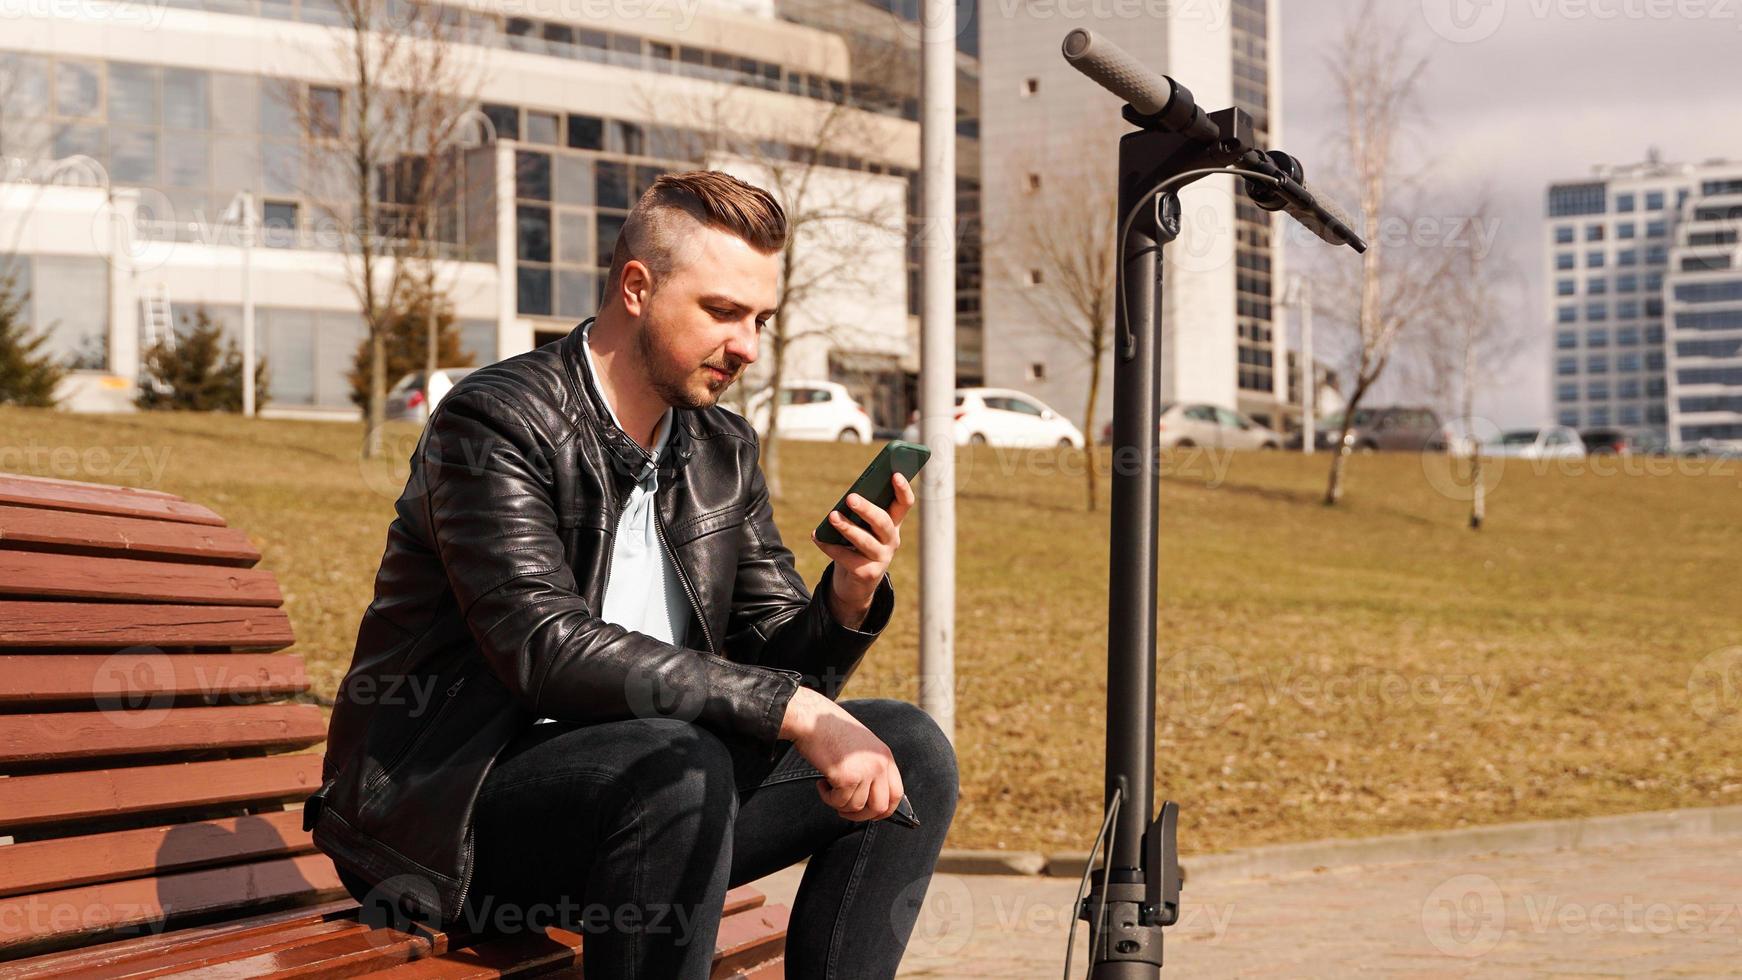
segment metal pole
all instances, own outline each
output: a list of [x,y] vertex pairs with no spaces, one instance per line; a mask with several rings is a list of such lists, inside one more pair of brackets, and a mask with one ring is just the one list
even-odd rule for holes
[[953,0],[926,0],[922,7],[921,174],[922,238],[921,369],[921,440],[935,451],[921,475],[919,515],[921,519],[920,703],[951,741],[955,740],[954,666],[955,572],[955,443],[954,426],[955,350],[956,18]]
[[1301,405],[1302,411],[1302,453],[1309,456],[1314,452],[1316,439],[1316,368],[1314,362],[1312,325],[1313,307],[1310,281],[1303,276],[1295,277],[1295,296],[1301,318],[1302,339],[1301,343],[1302,379]]
[[244,191],[241,195],[243,240],[242,244],[243,366],[242,390],[243,394],[243,413],[245,417],[254,417],[256,413],[255,373],[257,356],[255,310],[253,295],[252,257],[256,227],[256,209],[252,192]]

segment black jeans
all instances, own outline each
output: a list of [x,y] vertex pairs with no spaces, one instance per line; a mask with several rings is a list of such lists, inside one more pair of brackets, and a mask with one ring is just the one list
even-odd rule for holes
[[505,749],[481,787],[475,822],[475,874],[461,927],[489,934],[556,926],[583,934],[584,973],[600,980],[705,980],[710,972],[725,891],[810,858],[793,905],[786,947],[787,976],[809,980],[886,980],[896,975],[956,808],[959,786],[954,749],[930,716],[906,701],[870,697],[838,703],[890,747],[921,828],[910,829],[888,821],[847,821],[821,799],[816,784],[821,774],[791,746],[773,762],[757,747],[675,719],[635,719],[588,725],[548,723],[533,726]]

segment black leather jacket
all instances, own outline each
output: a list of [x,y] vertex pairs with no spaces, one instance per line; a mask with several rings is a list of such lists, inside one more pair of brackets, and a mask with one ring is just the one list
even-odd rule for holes
[[678,410],[659,467],[655,520],[692,606],[686,637],[706,650],[672,645],[599,619],[618,517],[649,454],[617,427],[592,384],[579,328],[558,341],[480,369],[458,382],[433,413],[415,450],[353,656],[333,707],[320,790],[306,803],[304,820],[317,846],[342,866],[431,920],[454,923],[472,880],[474,800],[497,753],[539,717],[580,724],[658,715],[694,721],[773,762],[786,706],[801,683],[834,698],[890,618],[894,591],[886,574],[859,630],[840,624],[828,609],[831,562],[813,595],[806,587],[775,527],[752,425],[725,409]]

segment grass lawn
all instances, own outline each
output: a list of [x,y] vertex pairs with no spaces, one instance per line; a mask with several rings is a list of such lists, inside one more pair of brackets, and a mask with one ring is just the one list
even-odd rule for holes
[[[1742,713],[1742,463],[1640,460],[1633,471],[1509,463],[1498,476],[1485,532],[1464,529],[1465,504],[1441,492],[1445,462],[1395,454],[1352,459],[1345,505],[1329,510],[1316,502],[1329,457],[1264,454],[1168,457],[1162,484],[1157,750],[1159,795],[1182,802],[1181,846],[1186,854],[1275,841],[1742,802],[1742,763],[1734,754]],[[1085,508],[1082,475],[1060,471],[1060,456],[980,449],[958,456],[957,736],[964,786],[951,846],[1050,850],[1088,847],[1101,813],[1108,518]],[[360,426],[173,415],[100,417],[0,407],[0,470],[164,489],[212,507],[253,536],[278,579],[317,692],[330,697],[347,665],[415,432],[396,433],[391,463],[359,463]],[[827,559],[808,544],[808,530],[871,456],[866,447],[786,442],[780,524],[806,579],[814,583]],[[917,698],[918,533],[924,502],[904,526],[906,544],[896,563],[897,616],[844,695]]]

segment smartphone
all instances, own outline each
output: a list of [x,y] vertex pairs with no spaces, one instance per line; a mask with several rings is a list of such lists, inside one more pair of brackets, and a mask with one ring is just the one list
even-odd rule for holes
[[[899,440],[892,440],[884,446],[847,492],[843,494],[833,509],[860,527],[869,530],[868,524],[847,504],[847,496],[855,493],[887,511],[896,499],[891,477],[898,472],[911,482],[932,453],[925,445]],[[819,540],[830,544],[851,545],[825,516],[815,531]]]

